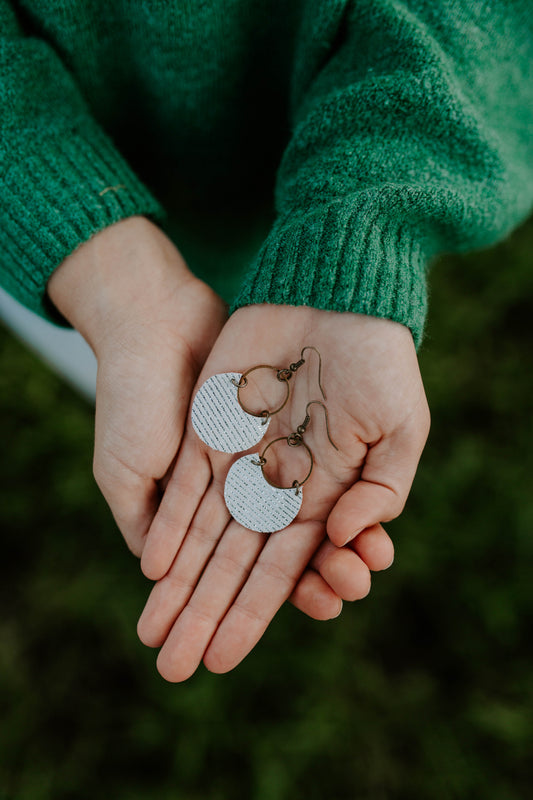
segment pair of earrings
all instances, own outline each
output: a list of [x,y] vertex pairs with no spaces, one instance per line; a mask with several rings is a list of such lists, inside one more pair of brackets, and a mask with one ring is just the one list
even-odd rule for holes
[[[254,366],[242,373],[231,372],[213,375],[202,385],[195,396],[191,414],[193,428],[201,440],[214,450],[226,453],[236,453],[251,448],[265,436],[272,417],[284,409],[290,398],[290,379],[305,362],[304,354],[306,350],[314,350],[319,356],[318,382],[322,396],[326,399],[321,383],[321,357],[316,347],[308,346],[302,349],[299,360],[284,368],[263,364]],[[224,493],[226,505],[234,519],[248,529],[264,533],[272,533],[287,527],[297,515],[301,507],[303,498],[302,487],[309,479],[314,465],[313,454],[303,438],[311,419],[309,409],[312,404],[320,404],[325,411],[327,432],[330,443],[337,449],[330,436],[326,405],[318,400],[307,403],[305,420],[291,434],[271,440],[260,453],[245,455],[232,465],[226,478]],[[310,467],[303,480],[294,480],[289,487],[277,486],[266,476],[264,468],[267,463],[266,453],[275,444],[283,441],[290,447],[304,447],[310,460]],[[256,370],[273,370],[276,374],[276,379],[286,385],[285,397],[277,408],[254,412],[243,403],[241,392],[249,385],[248,376]]]

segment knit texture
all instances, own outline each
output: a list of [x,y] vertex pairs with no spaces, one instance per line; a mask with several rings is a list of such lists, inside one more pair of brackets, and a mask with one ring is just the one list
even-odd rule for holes
[[203,3],[179,0],[123,3],[37,0],[10,3],[0,0],[0,275],[3,286],[26,305],[47,317],[46,284],[53,270],[79,245],[109,224],[134,214],[145,214],[166,229],[169,211],[190,223],[196,242],[191,267],[202,273],[201,250],[215,252],[209,221],[228,228],[230,240],[249,253],[250,220],[271,208],[270,224],[254,257],[224,256],[228,285],[241,283],[230,308],[257,303],[282,303],[383,316],[407,325],[419,345],[426,312],[426,274],[429,261],[443,252],[463,252],[498,242],[530,213],[533,203],[533,10],[529,0],[321,0],[213,0]]

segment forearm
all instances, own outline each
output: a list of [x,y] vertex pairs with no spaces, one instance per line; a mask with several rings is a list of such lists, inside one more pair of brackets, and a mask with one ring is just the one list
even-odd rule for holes
[[[295,73],[291,138],[278,169],[276,188],[277,221],[250,267],[245,284],[233,307],[263,302],[292,304],[385,317],[409,326],[418,345],[421,339],[426,309],[426,273],[429,260],[444,252],[464,251],[488,245],[503,237],[527,215],[533,203],[533,154],[530,146],[533,121],[533,87],[529,73],[533,52],[533,16],[525,0],[488,5],[482,1],[354,0],[333,8],[323,2],[323,16],[337,23],[325,31],[323,19],[309,25],[309,38]],[[314,58],[320,45],[321,59]]]
[[13,4],[0,0],[0,282],[6,290],[30,309],[45,317],[49,316],[49,305],[45,302],[46,286],[52,272],[93,237],[119,221],[142,215],[160,222],[165,216],[165,211],[140,180],[95,118],[85,97],[55,48],[45,39],[24,30],[12,8]]

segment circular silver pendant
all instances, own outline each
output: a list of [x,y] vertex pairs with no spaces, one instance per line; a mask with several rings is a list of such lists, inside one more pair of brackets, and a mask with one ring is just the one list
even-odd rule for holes
[[297,515],[301,507],[303,496],[301,487],[298,492],[293,488],[277,488],[268,483],[264,477],[260,466],[252,463],[259,460],[259,454],[249,454],[238,459],[229,470],[225,483],[224,494],[226,505],[234,519],[244,527],[257,532],[272,533],[281,530],[289,525]]
[[224,373],[214,375],[205,381],[196,393],[191,412],[193,428],[201,440],[212,449],[226,453],[235,453],[246,450],[258,443],[264,436],[269,426],[270,420],[247,413],[238,402],[238,388],[232,382],[232,378],[238,383],[242,377],[241,373]]

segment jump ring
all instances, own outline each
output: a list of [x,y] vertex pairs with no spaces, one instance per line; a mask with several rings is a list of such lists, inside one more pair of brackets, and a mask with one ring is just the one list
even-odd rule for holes
[[[257,465],[262,467],[261,468],[263,476],[268,483],[275,488],[280,489],[287,489],[296,488],[299,490],[301,486],[306,483],[310,476],[312,471],[314,462],[311,450],[303,440],[299,443],[304,447],[308,454],[310,459],[310,467],[307,474],[303,480],[299,481],[297,480],[293,481],[292,485],[287,487],[277,485],[270,480],[264,471],[264,466],[266,462],[265,455],[268,449],[277,442],[283,441],[288,442],[288,437],[283,436],[275,439],[268,443],[261,454],[259,459],[263,461],[263,463]],[[297,488],[294,484],[298,484]]]

